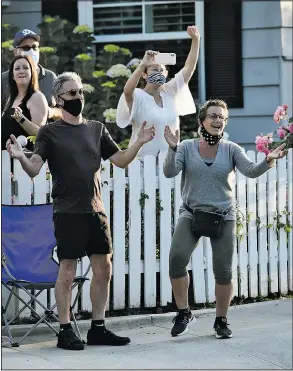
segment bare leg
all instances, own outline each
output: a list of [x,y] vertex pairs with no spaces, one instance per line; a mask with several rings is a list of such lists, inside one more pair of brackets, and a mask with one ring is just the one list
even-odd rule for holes
[[93,274],[91,282],[90,291],[90,297],[92,304],[92,320],[103,320],[105,317],[105,309],[109,295],[109,288],[111,276],[112,268],[111,258],[111,254],[105,255],[101,255],[93,254],[90,258]]
[[72,287],[73,281],[75,277],[76,272],[77,260],[69,259],[61,260],[59,272],[55,287],[55,294],[59,319],[60,324],[65,324],[70,323],[70,311],[71,301]]
[[215,287],[216,303],[216,317],[227,317],[227,313],[229,308],[232,297],[233,291],[233,284],[231,283],[227,285],[221,285],[216,283]]
[[188,298],[189,278],[189,274],[187,274],[187,276],[180,278],[171,279],[171,282],[174,295],[176,303],[178,310],[185,309],[188,307]]

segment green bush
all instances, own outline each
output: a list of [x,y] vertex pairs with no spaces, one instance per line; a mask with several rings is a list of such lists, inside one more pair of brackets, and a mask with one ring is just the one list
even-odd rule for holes
[[[41,32],[40,64],[58,74],[67,71],[74,71],[80,75],[83,80],[86,93],[86,102],[84,110],[84,116],[89,119],[98,120],[104,122],[116,142],[120,144],[123,149],[127,148],[131,132],[131,126],[123,130],[116,125],[116,108],[124,86],[127,80],[139,62],[138,58],[133,58],[131,50],[113,44],[105,45],[103,49],[97,51],[97,57],[93,56],[92,44],[95,39],[91,29],[86,25],[77,26],[66,20],[59,17],[44,16],[38,27]],[[2,27],[2,72],[8,69],[13,56],[13,40],[15,33],[20,30],[13,25],[5,24]],[[181,139],[195,137],[197,129],[197,114],[181,117]]]

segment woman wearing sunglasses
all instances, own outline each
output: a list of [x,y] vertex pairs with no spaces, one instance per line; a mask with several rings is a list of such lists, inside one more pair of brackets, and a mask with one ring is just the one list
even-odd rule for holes
[[171,336],[179,336],[187,332],[188,323],[194,320],[188,304],[188,296],[189,278],[187,267],[191,256],[201,236],[210,237],[213,257],[213,268],[215,279],[216,315],[214,324],[215,336],[219,339],[232,338],[232,332],[227,323],[227,314],[233,293],[232,276],[232,260],[236,236],[236,213],[235,200],[233,194],[235,169],[239,170],[245,177],[256,178],[270,169],[275,159],[280,159],[287,155],[283,145],[271,152],[263,161],[256,164],[249,159],[241,147],[235,143],[222,139],[225,126],[228,120],[228,108],[225,102],[221,100],[209,100],[200,108],[199,115],[200,138],[185,140],[179,143],[179,134],[171,131],[167,126],[165,130],[165,139],[169,146],[164,165],[164,173],[167,178],[175,177],[182,171],[181,193],[183,202],[172,240],[169,258],[169,273],[179,314],[173,320],[174,325],[171,331]]
[[[39,90],[37,70],[35,64],[30,56],[16,56],[11,63],[9,71],[9,96],[4,106],[2,116],[1,131],[2,129],[1,146],[2,151],[6,149],[6,143],[12,133],[16,138],[20,136],[36,136],[39,127],[45,124],[48,116],[48,105],[45,97]],[[32,150],[33,146],[31,142],[28,142],[26,148]]]

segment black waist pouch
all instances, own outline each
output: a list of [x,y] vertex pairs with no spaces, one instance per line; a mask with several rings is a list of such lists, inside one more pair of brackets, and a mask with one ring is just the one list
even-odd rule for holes
[[224,223],[225,223],[224,219],[224,215],[228,214],[229,209],[223,213],[219,214],[219,213],[203,211],[201,210],[194,210],[194,211],[185,204],[183,204],[184,208],[188,211],[193,214],[192,227],[192,231],[195,236],[199,237],[203,236],[213,238],[219,238],[221,235]]

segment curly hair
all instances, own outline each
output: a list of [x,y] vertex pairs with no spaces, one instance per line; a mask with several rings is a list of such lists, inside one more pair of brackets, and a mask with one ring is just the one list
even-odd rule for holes
[[198,115],[198,119],[202,122],[205,120],[208,108],[212,106],[215,106],[220,107],[228,111],[228,107],[226,103],[223,100],[219,99],[213,99],[206,101],[200,108]]

